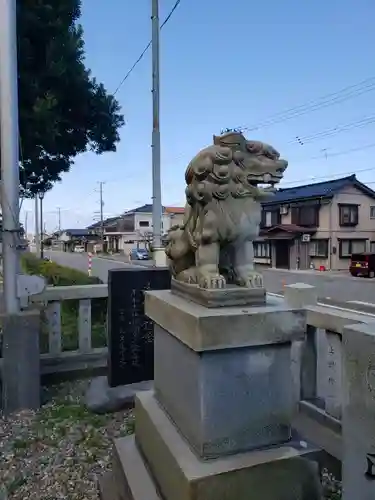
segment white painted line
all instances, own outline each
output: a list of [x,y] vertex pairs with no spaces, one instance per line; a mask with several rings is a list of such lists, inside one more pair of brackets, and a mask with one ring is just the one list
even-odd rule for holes
[[[356,311],[358,310],[348,308],[344,308],[336,306],[318,302],[317,305],[319,306],[323,306],[329,308],[346,312],[353,313],[361,315],[370,317],[375,318],[375,314],[361,311]],[[273,293],[268,292],[267,294],[273,296],[281,298],[283,298],[283,295],[279,294]],[[375,303],[374,306],[375,308]]]
[[352,301],[348,301],[348,303],[362,305],[368,306],[375,307],[375,303],[372,303],[360,301],[355,301],[356,300]]

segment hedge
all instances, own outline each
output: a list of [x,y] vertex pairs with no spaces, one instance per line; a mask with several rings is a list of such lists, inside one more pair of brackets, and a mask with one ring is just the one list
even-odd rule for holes
[[22,269],[25,274],[43,276],[46,280],[48,285],[59,286],[85,285],[96,284],[100,284],[101,280],[96,277],[90,277],[82,271],[60,265],[52,261],[49,261],[38,258],[35,254],[30,253],[22,254],[21,261],[21,265]]
[[[42,276],[46,279],[47,285],[58,286],[86,285],[102,283],[100,279],[96,277],[90,277],[86,274],[78,270],[60,265],[56,263],[38,258],[35,254],[29,253],[24,253],[21,258],[21,266],[22,270],[25,274]],[[78,348],[78,320],[79,300],[62,301],[61,312],[61,317],[62,339],[63,350],[74,350]],[[91,300],[92,316],[92,343],[93,347],[101,347],[106,345],[106,332],[107,300],[105,297]],[[48,334],[45,315],[43,319],[41,337],[41,352],[48,352]]]

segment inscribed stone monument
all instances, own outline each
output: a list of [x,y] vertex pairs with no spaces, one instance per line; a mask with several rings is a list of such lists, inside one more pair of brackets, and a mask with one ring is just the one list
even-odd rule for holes
[[153,380],[154,364],[154,352],[153,348],[154,330],[153,322],[144,314],[144,291],[149,290],[157,290],[170,289],[170,274],[167,268],[135,268],[131,268],[110,270],[108,282],[109,291],[108,308],[108,342],[109,346],[108,380],[111,387],[136,383],[142,381]]

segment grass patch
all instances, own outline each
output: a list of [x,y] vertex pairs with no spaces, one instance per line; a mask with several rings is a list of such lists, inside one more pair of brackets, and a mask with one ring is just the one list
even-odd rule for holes
[[[22,270],[25,274],[34,275],[38,275],[44,277],[48,285],[53,286],[65,286],[99,284],[102,283],[97,277],[90,277],[81,271],[40,259],[34,254],[30,253],[22,254],[21,261]],[[78,322],[79,300],[68,300],[61,303],[61,316],[62,346],[64,351],[76,350],[78,347]],[[92,345],[94,348],[106,346],[106,328],[107,306],[107,298],[100,298],[91,300],[92,328]],[[42,353],[48,352],[48,330],[47,319],[43,312],[40,344]]]

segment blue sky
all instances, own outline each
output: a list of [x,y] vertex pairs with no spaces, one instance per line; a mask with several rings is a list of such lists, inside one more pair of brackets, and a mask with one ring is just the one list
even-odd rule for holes
[[[163,204],[168,205],[182,205],[184,201],[184,174],[187,163],[203,147],[211,143],[213,134],[226,127],[250,127],[263,123],[270,116],[373,77],[373,87],[356,87],[356,98],[246,133],[249,138],[260,139],[275,146],[289,162],[284,185],[289,186],[298,181],[306,183],[322,177],[354,173],[363,169],[374,169],[358,173],[358,178],[375,189],[374,147],[347,154],[340,153],[375,143],[375,67],[372,52],[375,45],[375,3],[371,0],[319,0],[304,2],[293,0],[252,2],[248,0],[182,0],[170,21],[161,32],[161,131]],[[126,121],[117,152],[98,156],[88,153],[77,158],[74,166],[45,198],[45,220],[49,231],[57,227],[57,207],[61,207],[62,227],[82,227],[90,223],[99,208],[98,181],[104,181],[105,215],[113,215],[151,200],[151,51],[149,51],[118,92],[117,97],[121,104]],[[81,20],[84,28],[88,66],[112,93],[148,42],[151,34],[151,0],[83,0],[83,15]],[[369,124],[307,142],[300,146],[295,137],[311,136],[334,128],[357,123],[367,118]],[[160,0],[160,20],[164,20],[176,0]],[[33,202],[24,202],[21,217],[23,223],[26,211],[32,209]],[[28,229],[33,230],[33,214],[28,212]]]

